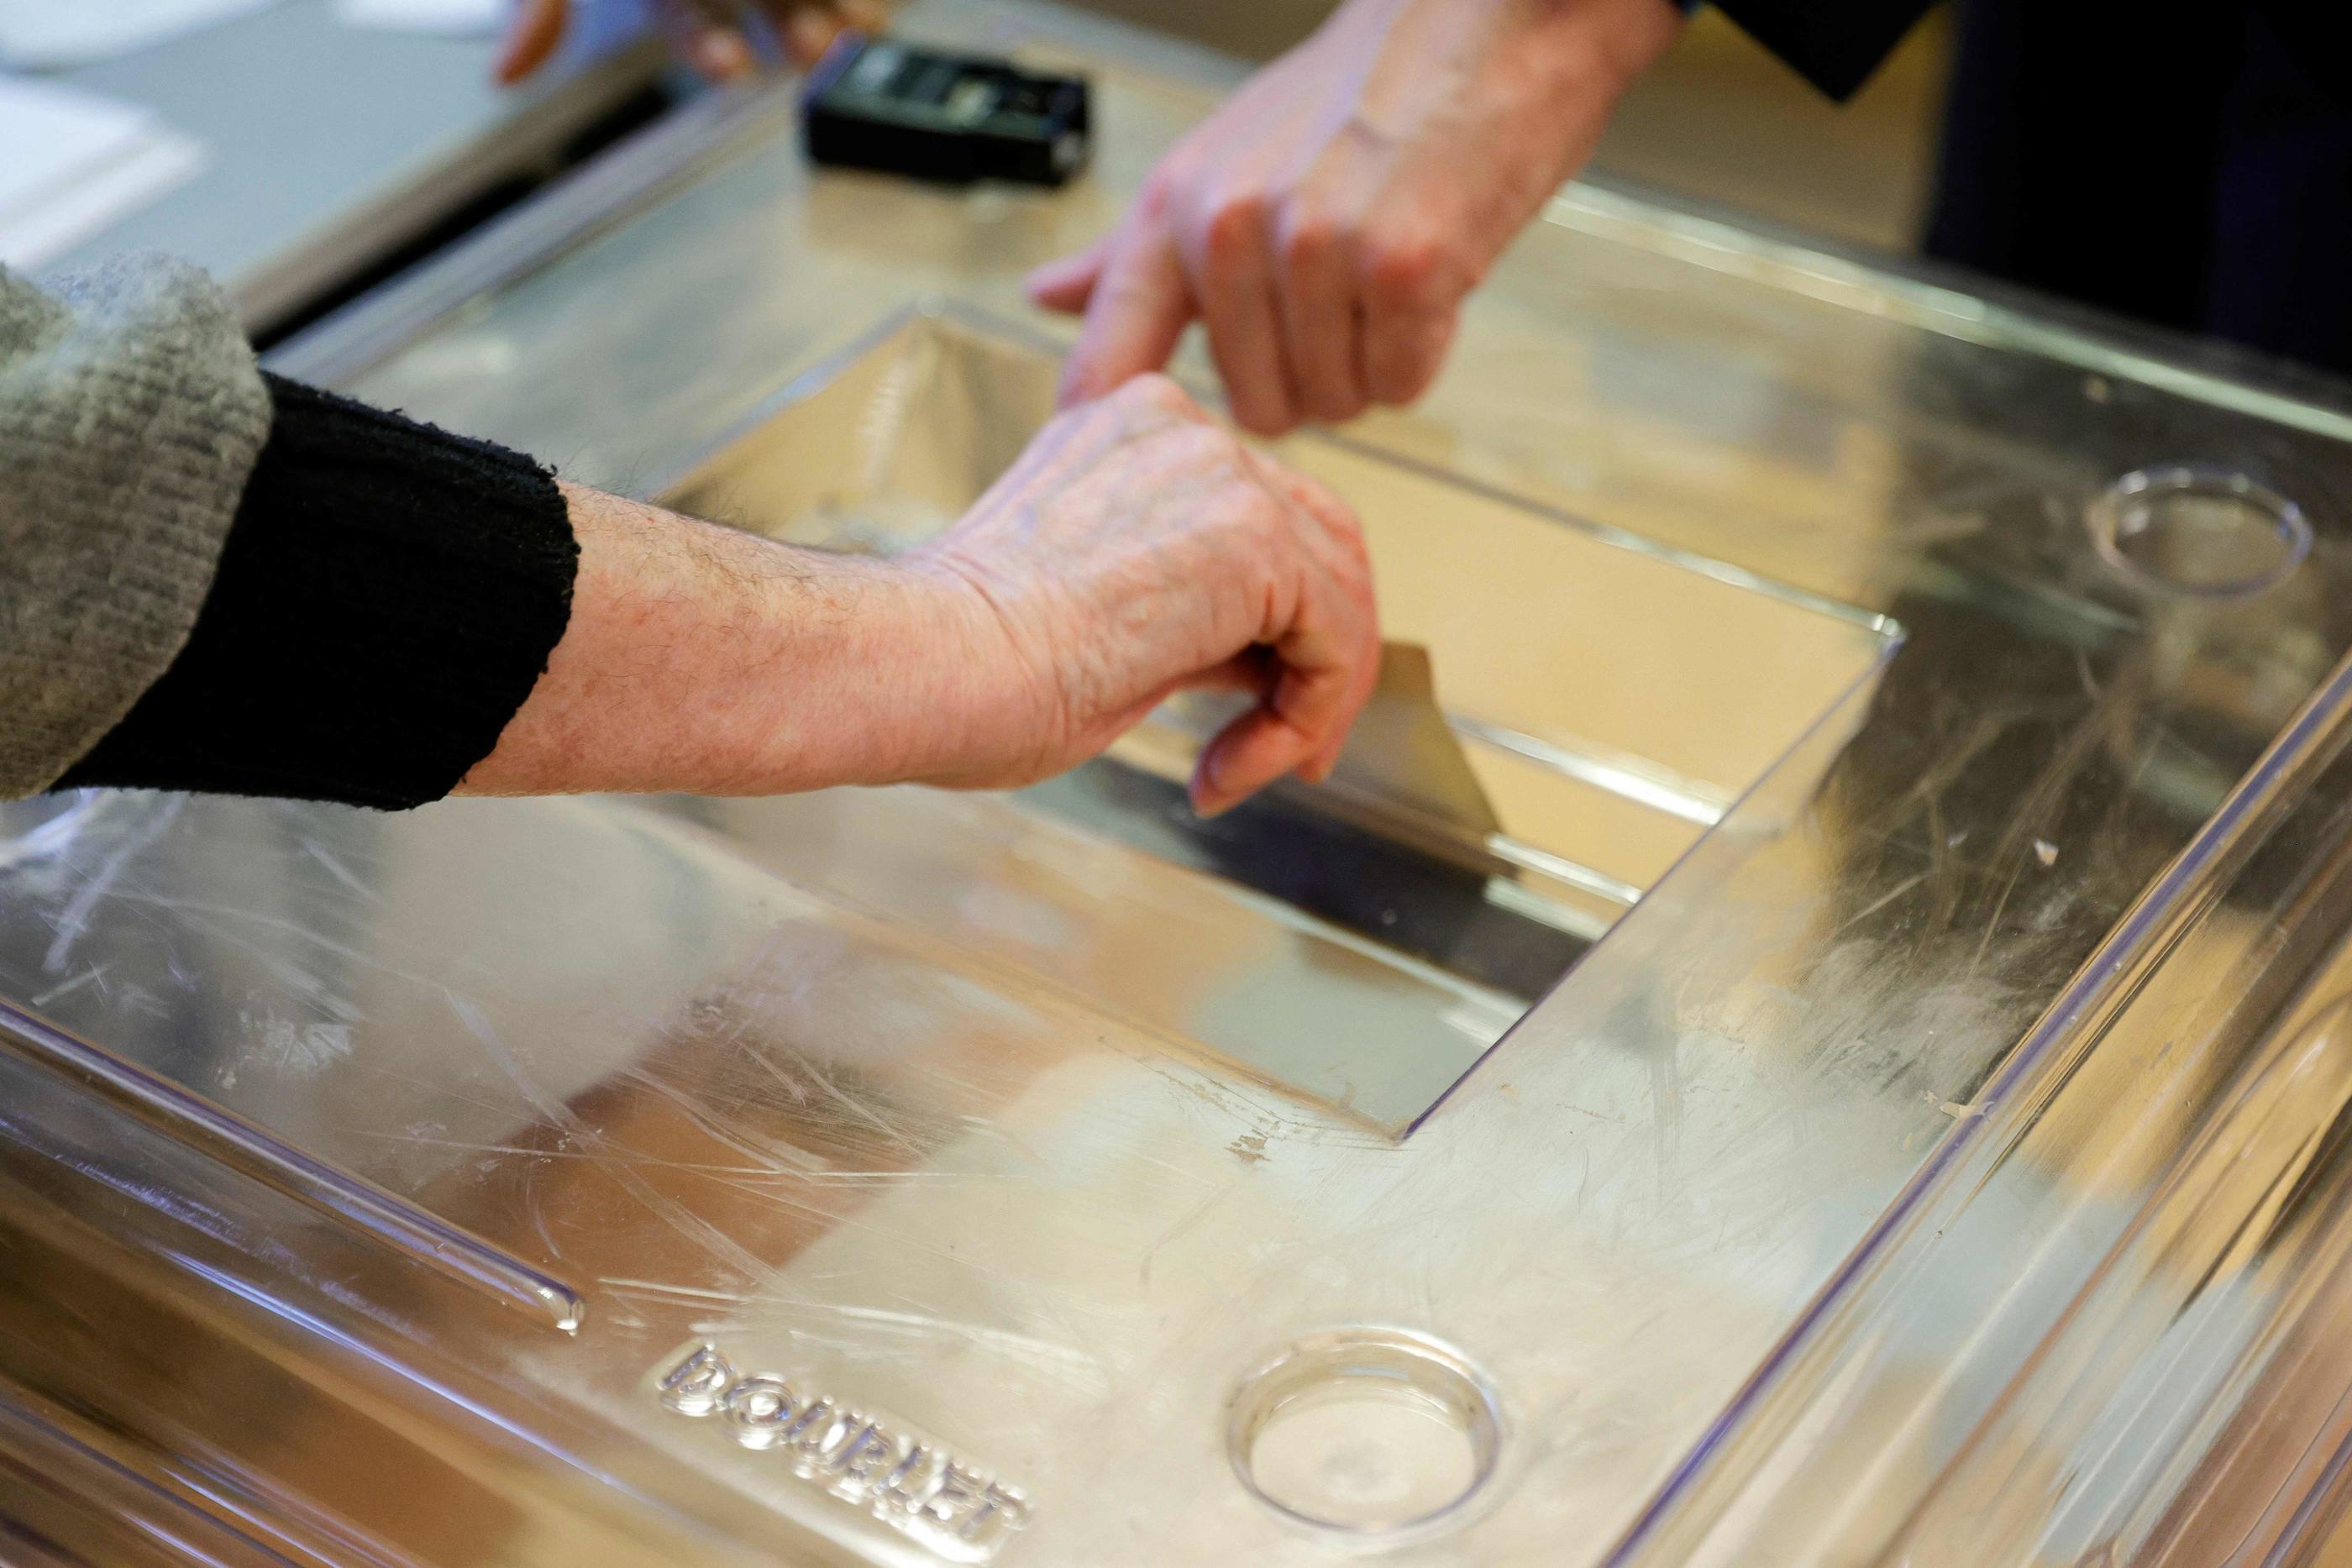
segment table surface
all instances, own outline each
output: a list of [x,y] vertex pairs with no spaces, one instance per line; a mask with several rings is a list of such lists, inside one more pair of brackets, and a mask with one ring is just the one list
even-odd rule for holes
[[199,175],[93,237],[59,261],[67,268],[124,249],[154,247],[193,258],[222,279],[256,330],[281,319],[509,174],[532,162],[645,82],[659,65],[640,50],[525,89],[502,89],[490,79],[493,40],[403,33],[346,25],[330,0],[289,1],[115,58],[62,72],[60,80],[147,107],[207,146],[210,162]]

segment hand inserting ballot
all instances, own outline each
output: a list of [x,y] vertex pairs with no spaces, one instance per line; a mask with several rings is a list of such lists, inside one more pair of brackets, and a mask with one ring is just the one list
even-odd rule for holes
[[1255,689],[1261,699],[1206,747],[1191,785],[1195,808],[1215,812],[1289,772],[1317,782],[1328,776],[1380,673],[1380,639],[1362,531],[1351,510],[1320,486],[1243,444],[1164,376],[1133,380],[1106,400],[1058,415],[954,528],[915,559],[966,590],[971,606],[985,606],[978,681],[989,693],[957,758],[926,775],[934,782],[993,787],[1042,779],[1093,756],[1177,690],[1204,686]]
[[1196,809],[1216,812],[1286,774],[1327,777],[1380,672],[1380,642],[1368,559],[1355,517],[1320,486],[1247,448],[1167,379],[1149,375],[1054,420],[957,525],[926,546],[889,560],[795,549],[577,486],[565,492],[581,553],[570,623],[528,699],[460,789],[467,794],[627,789],[754,795],[846,784],[917,781],[958,788],[1013,787],[1052,776],[1095,755],[1177,690],[1241,686],[1259,698],[1205,747],[1191,788]]

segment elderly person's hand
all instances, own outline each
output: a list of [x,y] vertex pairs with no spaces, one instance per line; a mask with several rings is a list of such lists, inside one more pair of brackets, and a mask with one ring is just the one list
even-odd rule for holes
[[1192,785],[1197,809],[1218,811],[1286,773],[1327,776],[1378,674],[1379,638],[1365,549],[1353,515],[1319,486],[1246,448],[1168,381],[1153,375],[1056,418],[967,516],[931,544],[891,560],[792,549],[581,488],[566,491],[582,553],[570,623],[532,694],[462,787],[474,794],[608,789],[761,794],[842,784],[916,780],[957,787],[1009,787],[1044,779],[1095,755],[1171,693],[1199,685],[1253,689],[1260,699],[1205,748]]
[[1034,274],[1030,290],[1041,304],[1087,316],[1065,388],[1068,399],[1098,395],[1133,375],[1163,367],[1188,322],[1202,319],[1237,421],[1270,435],[1308,418],[1330,422],[1416,397],[1435,375],[1454,330],[1457,306],[1511,238],[1589,154],[1620,92],[1677,34],[1682,12],[1669,0],[1348,0],[1312,37],[1256,76],[1164,157],[1118,229],[1087,251]]
[[[769,25],[789,62],[803,68],[815,62],[843,29],[877,30],[887,18],[889,0],[652,0],[680,57],[710,80],[727,81],[748,74],[758,61],[744,24],[755,21]],[[500,83],[515,83],[531,75],[556,52],[577,8],[599,0],[520,0],[501,45],[495,73]]]
[[1196,807],[1216,811],[1293,770],[1318,783],[1328,774],[1378,674],[1380,641],[1361,530],[1350,510],[1319,486],[1244,446],[1163,376],[1131,381],[1107,400],[1060,415],[953,529],[914,559],[959,588],[981,623],[967,731],[915,771],[934,782],[982,786],[1021,784],[1050,776],[1097,753],[1175,691],[1202,685],[1255,689],[1261,700],[1206,747],[1192,785]]

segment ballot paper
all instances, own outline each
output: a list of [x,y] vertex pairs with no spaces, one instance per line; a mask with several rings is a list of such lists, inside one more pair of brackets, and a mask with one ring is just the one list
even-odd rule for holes
[[0,0],[0,65],[29,69],[57,69],[110,58],[278,3],[274,0]]
[[1333,781],[1390,804],[1403,807],[1442,826],[1460,831],[1481,842],[1501,827],[1494,809],[1437,700],[1430,653],[1423,644],[1391,640],[1383,641],[1381,668],[1374,691],[1355,723],[1332,775]]
[[194,140],[173,131],[149,110],[60,84],[0,75],[0,263],[25,269],[40,267],[192,176],[205,163],[204,149]]
[[509,0],[336,0],[336,16],[347,25],[386,31],[401,31],[454,37],[487,36],[494,33],[509,13]]

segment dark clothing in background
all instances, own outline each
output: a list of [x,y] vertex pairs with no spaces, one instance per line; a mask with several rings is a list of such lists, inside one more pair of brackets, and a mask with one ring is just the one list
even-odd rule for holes
[[1709,0],[1712,5],[1826,95],[1843,100],[1858,89],[1930,6],[1932,0]]
[[2036,288],[2171,327],[2210,333],[2315,365],[2352,371],[2352,65],[2343,9],[2280,0],[2201,0],[2164,7],[2060,0],[1962,0],[1937,197],[1925,245],[1928,254]]

